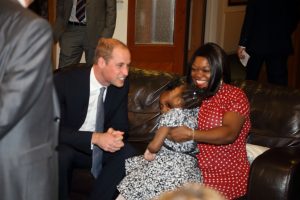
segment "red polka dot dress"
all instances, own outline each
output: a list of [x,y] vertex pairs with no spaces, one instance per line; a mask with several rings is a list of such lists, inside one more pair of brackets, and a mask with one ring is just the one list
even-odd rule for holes
[[200,153],[197,155],[198,159],[198,163],[202,173],[204,185],[205,184],[218,190],[222,193],[229,199],[233,199],[245,195],[246,191],[249,171],[249,164],[246,153],[246,138],[250,128],[250,112],[248,100],[244,92],[240,89],[231,85],[226,84],[222,84],[218,92],[213,96],[204,100],[199,111],[199,130],[206,130],[223,125],[222,124],[222,118],[226,112],[236,112],[247,118],[238,137],[234,143],[226,145],[215,145],[199,143],[198,146]]

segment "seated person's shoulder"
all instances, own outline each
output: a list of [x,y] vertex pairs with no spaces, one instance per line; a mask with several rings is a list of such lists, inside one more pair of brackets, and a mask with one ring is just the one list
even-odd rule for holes
[[240,88],[236,86],[229,84],[224,84],[224,88],[223,86],[224,90],[223,91],[228,94],[231,94],[232,98],[237,99],[241,98],[245,98],[247,99],[245,92]]
[[77,73],[81,71],[89,71],[91,68],[91,66],[88,66],[84,63],[80,63],[78,64],[74,64],[54,70],[54,75],[67,74]]

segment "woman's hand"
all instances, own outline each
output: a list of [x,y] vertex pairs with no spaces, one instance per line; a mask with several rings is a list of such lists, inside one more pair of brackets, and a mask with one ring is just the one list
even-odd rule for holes
[[168,139],[170,139],[176,142],[182,142],[187,141],[192,139],[193,135],[193,130],[185,126],[179,126],[181,127],[176,127],[171,129],[169,132]]

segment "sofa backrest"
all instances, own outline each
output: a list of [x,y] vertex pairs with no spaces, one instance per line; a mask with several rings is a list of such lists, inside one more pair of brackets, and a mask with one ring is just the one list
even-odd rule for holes
[[248,142],[254,144],[270,147],[293,146],[300,147],[300,91],[295,89],[267,84],[263,84],[253,81],[234,81],[233,84],[243,89],[248,97],[251,108],[251,119],[252,127],[248,138]]
[[[232,84],[243,89],[248,97],[250,103],[252,127],[248,139],[249,143],[270,147],[291,146],[296,146],[300,147],[300,91],[291,88],[261,84],[253,81],[236,81]],[[155,132],[159,114],[159,95],[164,90],[166,85],[172,80],[178,76],[170,73],[145,70],[132,67],[131,66],[129,76],[130,83],[129,102],[128,106],[130,126],[129,139],[130,141],[147,143],[151,140]]]
[[160,72],[135,68],[131,66],[129,74],[130,87],[128,103],[129,118],[130,126],[129,137],[129,141],[138,142],[144,142],[146,143],[150,141],[154,135],[157,128],[157,122],[160,114],[159,107],[159,98],[160,94],[165,88],[168,83],[172,80],[176,78],[176,75],[164,72]]

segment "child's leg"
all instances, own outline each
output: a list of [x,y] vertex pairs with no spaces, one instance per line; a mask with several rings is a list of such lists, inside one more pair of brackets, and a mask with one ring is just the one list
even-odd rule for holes
[[116,199],[117,200],[126,200],[120,193]]

